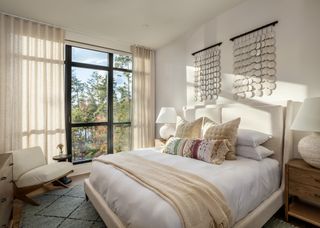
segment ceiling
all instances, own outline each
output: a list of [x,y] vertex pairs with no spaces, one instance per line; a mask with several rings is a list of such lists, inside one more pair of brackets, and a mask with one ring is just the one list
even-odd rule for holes
[[0,0],[0,11],[62,27],[68,31],[74,32],[99,39],[111,39],[128,44],[138,44],[154,48],[158,48],[173,40],[190,29],[203,23],[241,2],[246,0]]

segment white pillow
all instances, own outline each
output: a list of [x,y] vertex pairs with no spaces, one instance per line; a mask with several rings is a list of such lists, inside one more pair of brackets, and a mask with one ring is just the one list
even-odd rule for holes
[[256,147],[262,144],[271,138],[272,138],[272,136],[258,131],[247,129],[238,129],[237,141],[237,145],[242,145],[247,146]]
[[261,146],[254,147],[238,145],[236,148],[236,151],[237,155],[248,158],[260,161],[261,160],[267,157],[272,155],[274,152],[270,150],[265,147]]

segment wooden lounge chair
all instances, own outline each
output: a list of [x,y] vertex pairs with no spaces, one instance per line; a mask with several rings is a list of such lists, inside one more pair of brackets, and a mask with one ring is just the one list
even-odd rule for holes
[[14,192],[15,198],[22,200],[33,205],[40,205],[36,202],[34,200],[27,196],[27,194],[41,187],[45,184],[50,183],[55,183],[62,186],[67,188],[67,186],[58,180],[63,177],[68,175],[73,172],[73,167],[71,163],[67,162],[63,162],[47,164],[43,153],[41,147],[34,147],[30,148],[24,149],[9,152],[13,154],[13,172]]

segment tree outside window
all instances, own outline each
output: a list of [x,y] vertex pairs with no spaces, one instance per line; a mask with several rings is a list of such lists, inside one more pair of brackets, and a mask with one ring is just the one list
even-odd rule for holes
[[132,57],[129,55],[123,55],[90,50],[70,46],[66,46],[66,52],[67,100],[66,104],[67,108],[67,116],[71,116],[67,126],[68,152],[70,148],[73,162],[78,162],[89,161],[93,158],[103,154],[130,150],[131,146],[131,116],[132,94]]

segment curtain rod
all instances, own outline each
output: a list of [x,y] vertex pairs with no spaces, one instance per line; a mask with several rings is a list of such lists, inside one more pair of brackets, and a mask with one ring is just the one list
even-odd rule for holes
[[120,50],[106,47],[98,45],[87,43],[82,42],[73,40],[65,39],[65,41],[70,42],[77,43],[82,45],[86,45],[99,48],[106,49],[112,51],[120,52],[129,54],[133,54],[131,52]]
[[[66,29],[63,28],[55,25],[39,21],[36,20],[23,17],[8,13],[0,10],[0,13],[5,15],[14,17],[19,18],[23,20],[31,21],[32,22],[41,24],[49,26],[56,28],[58,28],[66,30]],[[97,45],[89,44],[82,42],[72,40],[64,39],[64,41],[67,41],[81,44],[85,45],[89,45],[95,47],[106,49],[113,51],[121,52],[125,53],[132,54],[131,52],[119,50],[111,48],[101,46]]]
[[192,56],[196,55],[196,54],[201,52],[207,50],[216,46],[220,46],[222,43],[223,42],[218,42],[220,43],[217,43],[208,47],[202,49],[191,54],[194,55]]
[[273,26],[277,24],[278,22],[279,21],[276,21],[272,22],[263,26],[257,28],[244,33],[231,38],[230,41],[233,41],[238,38],[254,32],[260,30],[269,26]]
[[0,13],[5,15],[8,16],[14,17],[17,18],[24,20],[30,21],[35,23],[39,23],[40,24],[49,26],[57,28],[64,29],[60,27],[56,25],[55,25],[40,21],[24,17],[19,16],[9,13],[5,12],[0,10]]

